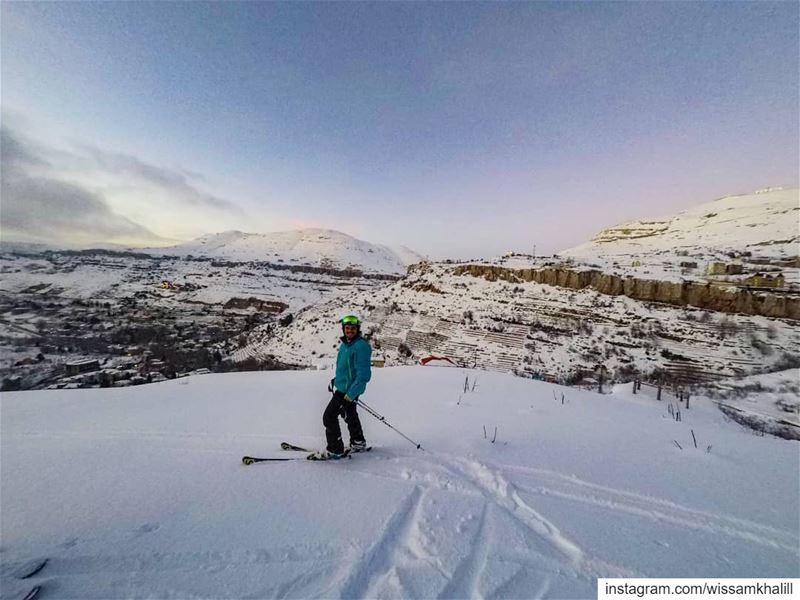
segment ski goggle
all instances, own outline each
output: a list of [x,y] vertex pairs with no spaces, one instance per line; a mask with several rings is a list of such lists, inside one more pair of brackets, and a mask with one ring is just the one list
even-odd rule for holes
[[351,325],[356,326],[360,325],[360,321],[357,316],[350,315],[342,318],[341,321],[342,325]]

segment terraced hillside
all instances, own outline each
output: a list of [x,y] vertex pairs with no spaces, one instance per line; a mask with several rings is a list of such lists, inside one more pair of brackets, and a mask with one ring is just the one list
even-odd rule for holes
[[332,362],[339,332],[336,320],[347,311],[361,314],[377,355],[386,359],[386,364],[408,364],[430,354],[445,355],[461,365],[568,382],[591,378],[604,366],[608,377],[621,381],[644,375],[686,385],[773,370],[792,362],[800,340],[800,328],[795,321],[752,316],[716,313],[689,307],[677,308],[662,304],[641,302],[622,296],[608,296],[589,289],[573,290],[532,282],[515,283],[474,277],[449,264],[422,264],[412,268],[406,278],[384,289],[366,291],[300,312],[289,326],[255,329],[248,346],[233,357],[272,356],[289,363],[306,366],[327,366]]

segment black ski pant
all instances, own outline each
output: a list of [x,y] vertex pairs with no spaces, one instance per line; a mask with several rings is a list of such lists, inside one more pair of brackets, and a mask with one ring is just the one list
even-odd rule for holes
[[342,416],[347,424],[350,439],[350,443],[364,441],[364,436],[357,410],[357,404],[344,399],[344,393],[337,390],[333,395],[323,414],[323,423],[325,428],[328,451],[339,454],[344,453],[344,446],[338,417]]

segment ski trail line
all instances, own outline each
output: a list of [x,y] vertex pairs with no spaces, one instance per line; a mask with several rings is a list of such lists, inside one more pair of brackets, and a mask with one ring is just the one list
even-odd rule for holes
[[458,566],[446,586],[438,596],[439,599],[459,598],[468,599],[481,598],[479,590],[480,579],[486,567],[489,555],[489,543],[488,539],[491,530],[490,515],[490,503],[485,501],[478,528],[471,542],[471,552]]
[[636,516],[648,518],[654,521],[664,522],[690,529],[700,530],[717,535],[725,535],[772,548],[796,553],[797,547],[792,547],[770,539],[744,531],[739,530],[728,527],[686,519],[676,515],[672,515],[649,508],[643,508],[628,504],[623,504],[617,501],[595,498],[587,496],[567,493],[545,488],[522,488],[523,491],[582,503]]
[[234,567],[255,568],[266,565],[315,563],[320,564],[335,564],[338,560],[337,549],[330,547],[302,547],[304,554],[297,556],[287,556],[288,552],[297,551],[298,547],[293,546],[288,548],[282,547],[269,550],[212,551],[161,552],[127,554],[123,555],[86,555],[52,558],[48,564],[48,572],[64,576],[80,576],[113,573],[156,573],[185,570],[212,571]]
[[377,584],[381,578],[391,570],[396,561],[396,549],[398,545],[408,545],[414,526],[419,518],[420,508],[426,493],[423,487],[417,485],[401,504],[389,520],[384,528],[382,536],[369,550],[354,570],[350,572],[341,589],[339,596],[343,598],[359,598],[376,597],[370,591],[371,587]]
[[513,518],[523,524],[565,558],[574,567],[580,567],[585,561],[584,551],[575,543],[562,534],[557,527],[520,498],[513,484],[503,478],[499,471],[490,469],[484,465],[470,461],[457,461],[451,463],[456,474],[465,478],[496,504],[506,509]]
[[538,539],[554,550],[554,556],[540,555],[539,560],[543,563],[565,561],[573,569],[576,577],[638,577],[643,576],[634,570],[587,555],[579,545],[560,532],[559,528],[521,498],[514,484],[504,478],[500,470],[477,462],[452,457],[448,460],[441,459],[440,466],[453,475],[468,483],[486,498],[503,510],[508,516],[522,525]]
[[[527,574],[528,566],[522,565],[510,578],[492,592],[489,597],[503,600],[507,598],[513,597],[512,591],[514,587],[523,576]],[[533,600],[539,600],[546,598],[551,586],[552,576],[543,572],[540,584],[530,597]]]
[[310,587],[318,584],[323,575],[334,570],[334,565],[326,565],[325,568],[317,567],[281,583],[268,593],[260,593],[251,597],[257,598],[272,597],[281,600],[287,598],[308,597],[312,596],[306,590]]
[[684,527],[737,538],[772,548],[794,552],[798,550],[796,540],[789,533],[759,523],[721,514],[697,510],[663,499],[656,498],[591,483],[572,476],[568,476],[550,471],[530,468],[508,467],[509,470],[516,470],[536,475],[543,485],[527,486],[519,486],[520,490],[545,496],[551,496],[592,505],[607,509]]

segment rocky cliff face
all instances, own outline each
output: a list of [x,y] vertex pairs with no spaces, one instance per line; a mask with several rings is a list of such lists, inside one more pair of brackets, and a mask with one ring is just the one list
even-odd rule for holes
[[605,243],[621,240],[636,239],[657,236],[666,232],[669,228],[669,221],[632,221],[602,230],[590,241],[594,242]]
[[639,301],[659,302],[679,306],[690,306],[727,313],[734,313],[800,320],[800,297],[784,294],[749,290],[738,288],[726,288],[716,285],[693,282],[674,282],[624,277],[595,270],[576,270],[554,267],[538,269],[513,269],[492,265],[481,265],[471,264],[454,267],[454,274],[486,278],[491,281],[502,280],[513,282],[533,282],[574,289],[590,288],[600,293],[610,295],[623,295]]

